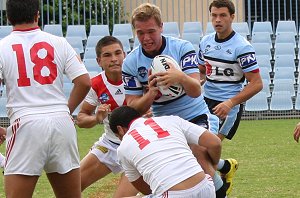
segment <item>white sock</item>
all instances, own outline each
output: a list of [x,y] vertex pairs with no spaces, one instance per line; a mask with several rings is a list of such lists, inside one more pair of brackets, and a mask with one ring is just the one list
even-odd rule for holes
[[5,164],[5,158],[0,152],[0,167],[3,168]]

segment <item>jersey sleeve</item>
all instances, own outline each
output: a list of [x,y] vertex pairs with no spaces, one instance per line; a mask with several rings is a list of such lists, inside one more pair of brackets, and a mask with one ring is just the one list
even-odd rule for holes
[[136,181],[139,177],[140,179],[141,175],[136,168],[132,165],[130,161],[128,161],[126,157],[126,152],[124,156],[123,152],[118,149],[117,152],[118,157],[119,161],[119,163],[125,171],[125,174],[129,181],[131,182]]
[[101,103],[99,102],[98,101],[97,93],[94,91],[94,89],[91,88],[86,97],[84,101],[88,103],[93,106],[97,106]]
[[133,61],[129,61],[132,59],[129,56],[134,56],[134,54],[127,56],[123,62],[122,69],[122,79],[124,84],[125,94],[132,95],[143,95],[143,86],[139,80],[137,76],[137,71],[133,71],[135,70],[132,68],[136,68],[136,66]]
[[246,45],[245,45],[242,47],[237,48],[237,60],[241,67],[244,73],[249,72],[250,72],[259,68],[259,66],[258,66],[255,54],[255,51],[252,45],[250,43]]
[[65,48],[66,62],[65,69],[64,71],[68,78],[72,81],[77,77],[84,74],[88,73],[85,66],[78,55],[77,55],[75,51],[67,41],[63,38],[61,39],[64,39],[65,45],[64,44]]
[[184,42],[182,46],[182,48],[180,57],[181,57],[180,61],[180,65],[182,69],[183,72],[187,74],[198,73],[199,73],[198,64],[199,64],[198,61],[197,55],[193,46],[190,42]]
[[192,123],[185,120],[181,118],[177,117],[178,121],[178,123],[180,123],[181,128],[186,138],[188,143],[193,144],[198,144],[199,138],[206,130],[205,128]]

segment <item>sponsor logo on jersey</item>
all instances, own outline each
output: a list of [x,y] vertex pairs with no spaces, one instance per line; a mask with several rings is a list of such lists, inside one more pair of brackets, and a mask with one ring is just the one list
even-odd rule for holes
[[205,47],[205,49],[204,53],[207,53],[205,52],[209,51],[210,47],[212,46],[208,45]]
[[96,148],[102,152],[103,153],[107,153],[108,151],[108,149],[106,147],[102,146],[97,146]]
[[229,54],[232,54],[231,50],[229,49],[225,51]]
[[218,45],[214,47],[216,50],[220,50],[222,48],[220,47],[222,46]]
[[206,75],[209,76],[212,74],[212,67],[206,60],[205,64],[206,70]]
[[198,64],[198,61],[196,53],[191,53],[189,54],[188,54],[184,57],[183,58],[181,61],[181,64],[182,68],[193,66],[198,66],[199,62]]
[[101,103],[106,103],[109,99],[109,95],[105,93],[104,93],[100,95],[99,100]]
[[142,77],[143,78],[145,78],[148,72],[148,70],[146,69],[147,68],[142,66],[138,68],[138,75]]
[[248,54],[246,55],[245,55],[239,58],[240,63],[243,68],[254,64],[257,62],[256,59],[255,54]]
[[137,83],[138,84],[133,76],[123,76],[123,81],[125,85],[125,87],[137,87]]
[[121,90],[122,89],[118,89],[115,93],[115,95],[119,95],[123,94]]

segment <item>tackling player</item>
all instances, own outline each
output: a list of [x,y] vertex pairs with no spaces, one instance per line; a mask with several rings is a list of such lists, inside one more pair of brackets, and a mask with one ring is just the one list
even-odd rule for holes
[[[162,197],[177,198],[186,197],[193,198],[197,198],[201,197],[210,198],[216,197],[214,185],[211,177],[215,172],[213,166],[216,166],[220,158],[221,152],[221,142],[219,138],[204,128],[189,122],[177,116],[167,116],[147,118],[142,118],[138,112],[131,107],[124,106],[116,109],[112,112],[109,123],[112,130],[122,141],[117,150],[118,157],[126,175],[133,185],[147,196],[143,197],[164,198]],[[207,171],[210,175],[204,173],[203,169],[199,164],[190,149],[189,144],[199,145],[205,148],[207,152],[207,161],[211,171]]]
[[[126,104],[125,99],[124,87],[122,81],[121,69],[125,53],[121,42],[116,38],[111,36],[107,36],[98,41],[96,47],[97,61],[100,67],[102,67],[104,71],[91,79],[92,83],[92,87],[85,99],[82,105],[79,113],[77,117],[77,125],[82,128],[90,128],[100,123],[104,122],[104,133],[93,146],[90,151],[82,160],[80,164],[81,174],[81,187],[82,191],[95,182],[112,172],[117,173],[123,172],[122,167],[118,164],[116,151],[121,141],[116,137],[109,127],[108,122],[108,118],[110,111],[118,107]],[[114,195],[115,198],[120,197],[136,195],[138,191],[133,187],[126,177],[122,173],[118,187]]]
[[[6,197],[19,197],[26,198],[32,197],[38,179],[44,169],[56,197],[81,197],[80,184],[79,155],[78,151],[76,130],[71,115],[87,94],[90,88],[90,79],[86,69],[81,60],[65,38],[55,36],[42,31],[38,28],[39,11],[40,7],[39,0],[7,0],[6,4],[8,21],[13,25],[13,33],[0,40],[0,79],[5,82],[7,93],[7,110],[11,125],[7,128],[6,141],[6,162],[4,174],[5,191]],[[68,102],[63,91],[63,77],[64,73],[75,83]]]

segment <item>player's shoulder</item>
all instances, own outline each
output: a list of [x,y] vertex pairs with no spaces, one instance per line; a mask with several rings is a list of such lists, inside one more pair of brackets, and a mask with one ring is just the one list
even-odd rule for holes
[[204,35],[201,39],[201,43],[210,41],[215,39],[215,34],[217,33],[214,32],[209,34]]
[[242,45],[247,46],[247,45],[251,45],[249,41],[243,36],[240,34],[239,33],[235,32],[235,34],[232,38],[232,42],[240,46]]

